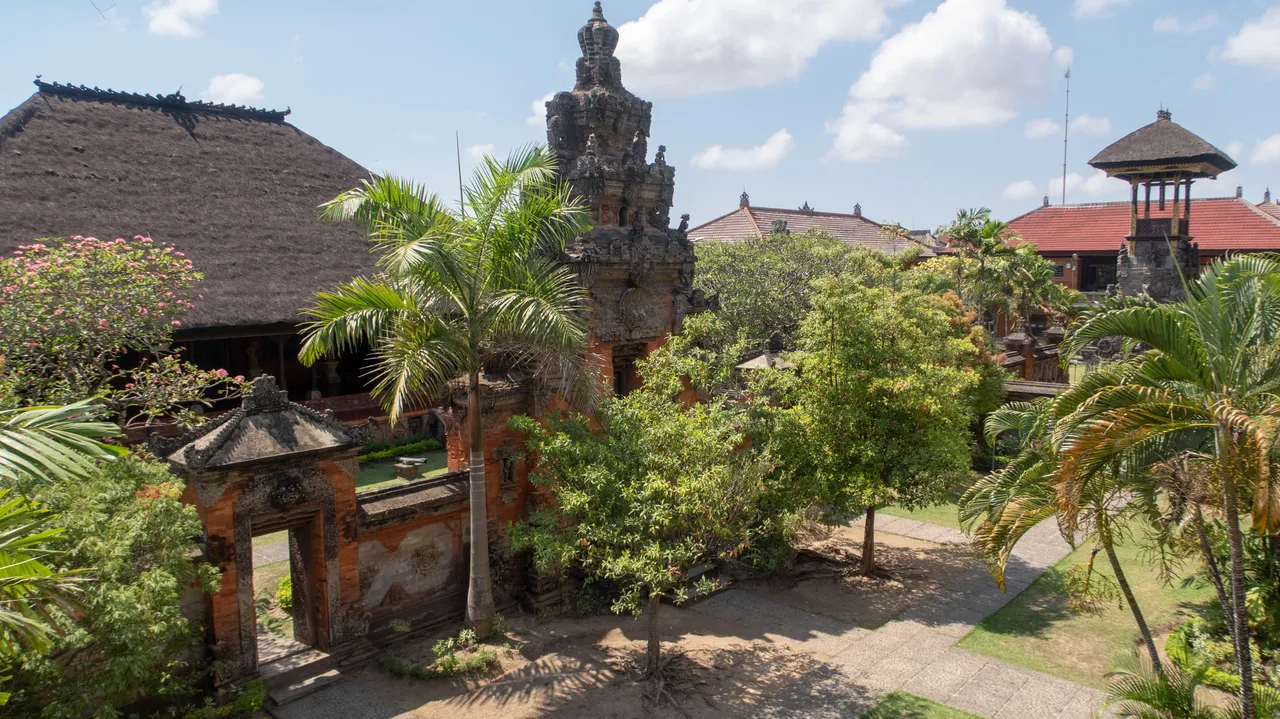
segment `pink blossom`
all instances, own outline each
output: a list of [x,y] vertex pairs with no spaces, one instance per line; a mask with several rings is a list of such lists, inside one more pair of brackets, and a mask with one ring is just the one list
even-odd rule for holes
[[225,369],[214,369],[214,374],[219,377],[226,377],[228,374]]
[[98,327],[104,329],[110,327],[110,322],[106,319],[100,319],[98,322]]
[[232,379],[237,382],[243,382],[244,380],[245,379],[243,375],[237,375]]
[[177,327],[181,325],[181,322],[177,320],[173,320],[170,324],[173,326]]

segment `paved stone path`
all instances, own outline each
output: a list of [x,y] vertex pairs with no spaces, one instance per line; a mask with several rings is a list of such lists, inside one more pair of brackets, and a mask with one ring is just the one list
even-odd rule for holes
[[[1015,549],[1006,573],[1008,594],[1001,592],[978,563],[944,585],[945,601],[910,609],[874,632],[775,602],[743,588],[729,590],[695,605],[691,608],[727,620],[751,625],[800,649],[817,655],[872,696],[880,696],[900,689],[990,719],[1091,719],[1104,701],[1101,691],[951,646],[988,615],[1001,608],[1071,550],[1050,521],[1033,528]],[[964,544],[968,541],[960,531],[908,519],[877,515],[877,530],[944,544]]]

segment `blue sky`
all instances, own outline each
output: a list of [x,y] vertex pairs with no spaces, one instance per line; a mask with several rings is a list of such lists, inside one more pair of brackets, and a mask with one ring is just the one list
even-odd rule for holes
[[[655,105],[651,150],[664,143],[677,173],[675,216],[688,211],[696,224],[734,209],[744,186],[755,204],[849,212],[857,201],[872,220],[935,228],[961,207],[987,205],[1007,219],[1034,207],[1050,192],[1057,204],[1062,162],[1063,69],[1070,63],[1073,125],[1069,160],[1068,203],[1123,198],[1123,183],[1099,179],[1085,163],[1107,143],[1152,120],[1161,104],[1172,109],[1174,120],[1231,153],[1241,167],[1196,190],[1197,196],[1231,194],[1238,183],[1255,202],[1267,184],[1280,191],[1280,1],[1268,0],[605,0],[605,15],[620,32],[624,84]],[[587,0],[488,0],[484,2],[276,0],[94,0],[105,16],[88,0],[45,0],[8,6],[0,37],[6,58],[0,69],[0,113],[28,98],[33,78],[155,93],[182,88],[185,95],[293,109],[290,122],[369,168],[411,176],[449,196],[456,193],[454,131],[461,135],[464,170],[487,148],[503,155],[514,146],[546,139],[541,118],[531,121],[532,108],[548,92],[572,88],[577,30],[591,14]]]

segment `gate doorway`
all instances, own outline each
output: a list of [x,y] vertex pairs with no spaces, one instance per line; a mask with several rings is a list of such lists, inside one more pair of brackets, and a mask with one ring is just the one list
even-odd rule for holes
[[259,667],[300,654],[316,647],[317,629],[316,590],[312,579],[315,575],[312,541],[315,521],[311,519],[255,523],[252,539],[253,572],[252,585],[256,623],[256,651]]

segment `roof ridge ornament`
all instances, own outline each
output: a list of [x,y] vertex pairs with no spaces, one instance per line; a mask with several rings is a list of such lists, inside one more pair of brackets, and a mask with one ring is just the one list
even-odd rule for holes
[[1162,108],[1158,110],[1157,115],[1157,120],[1171,121],[1172,118],[1170,110]]
[[117,103],[141,107],[150,107],[182,113],[197,112],[203,114],[282,123],[291,110],[280,110],[256,108],[247,106],[188,100],[180,91],[162,95],[140,94],[86,86],[44,82],[38,74],[34,81],[39,93],[80,100]]

